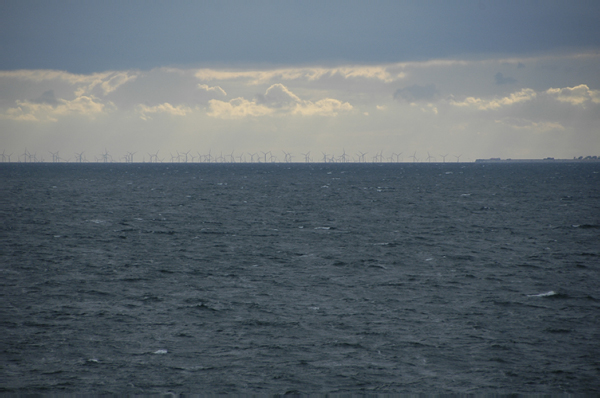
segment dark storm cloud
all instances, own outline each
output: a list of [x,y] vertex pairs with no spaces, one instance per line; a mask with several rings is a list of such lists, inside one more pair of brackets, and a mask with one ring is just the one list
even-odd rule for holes
[[434,84],[429,85],[422,86],[420,85],[414,85],[399,89],[394,93],[394,99],[403,99],[410,102],[423,101],[432,101],[440,93]]
[[136,68],[143,69],[172,65],[241,65],[256,64],[383,63],[451,57],[475,56],[482,53],[517,54],[568,48],[600,48],[600,25],[596,22],[600,11],[600,2],[594,1],[457,1],[380,1],[376,2],[336,0],[327,1],[305,0],[282,1],[264,0],[247,1],[231,0],[209,2],[183,1],[161,2],[107,0],[70,2],[59,0],[35,1],[5,0],[0,3],[0,69],[56,69],[79,73]]
[[495,82],[498,86],[499,85],[509,84],[516,83],[516,79],[515,79],[511,77],[506,77],[500,72],[499,72],[494,76]]

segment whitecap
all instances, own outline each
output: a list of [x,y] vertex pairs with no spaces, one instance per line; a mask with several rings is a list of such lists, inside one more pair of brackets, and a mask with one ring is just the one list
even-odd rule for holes
[[168,351],[165,349],[160,349],[156,351],[152,354],[167,354]]
[[557,295],[558,294],[554,291],[549,291],[547,292],[538,294],[528,295],[526,296],[531,297],[545,297]]
[[316,227],[313,229],[318,230],[328,230],[332,227]]

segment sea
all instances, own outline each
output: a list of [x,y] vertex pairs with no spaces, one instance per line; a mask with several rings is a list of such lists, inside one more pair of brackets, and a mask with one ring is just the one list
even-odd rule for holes
[[134,164],[0,163],[0,337],[0,392],[6,394],[125,394],[134,395],[225,394],[306,395],[465,394],[600,394],[600,162],[505,163],[292,164]]

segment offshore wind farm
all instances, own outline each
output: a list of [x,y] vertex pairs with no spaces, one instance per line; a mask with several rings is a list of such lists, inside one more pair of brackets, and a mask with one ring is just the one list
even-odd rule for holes
[[[446,163],[445,155],[440,162],[435,157],[427,156],[423,161],[415,156],[417,152],[408,161],[401,157],[402,153],[389,152],[386,157],[384,149],[374,153],[372,157],[366,157],[370,153],[358,151],[354,153],[347,153],[344,149],[337,154],[333,152],[329,153],[321,152],[323,156],[316,159],[310,156],[311,151],[295,155],[293,152],[282,151],[274,151],[240,152],[232,151],[223,155],[223,151],[217,152],[221,155],[215,156],[212,149],[204,153],[196,151],[196,155],[190,154],[193,150],[164,152],[164,157],[160,150],[153,153],[145,153],[135,156],[138,152],[126,152],[120,155],[114,155],[106,149],[101,153],[87,157],[84,151],[61,156],[61,151],[47,151],[46,155],[36,152],[31,152],[26,149],[15,158],[12,153],[8,154],[4,150],[0,155],[0,162],[35,163],[400,163],[409,162]],[[460,155],[455,157],[456,162],[460,162]]]
[[[340,154],[321,152],[322,157],[316,159],[310,156],[311,151],[304,153],[300,153],[296,157],[292,152],[280,151],[237,152],[232,151],[224,156],[222,150],[218,156],[212,155],[212,150],[202,153],[196,150],[196,155],[190,154],[191,150],[184,151],[166,152],[163,157],[160,150],[135,156],[138,152],[126,152],[119,156],[113,156],[108,150],[96,155],[86,156],[84,151],[73,153],[69,156],[62,157],[59,151],[48,151],[49,156],[35,152],[31,152],[25,149],[23,153],[15,157],[12,152],[8,155],[5,149],[0,155],[0,162],[5,163],[15,162],[20,163],[444,163],[448,162],[461,163],[461,155],[439,154],[441,160],[427,153],[427,157],[419,158],[416,151],[405,160],[402,156],[402,152],[386,152],[386,157],[383,150],[374,153],[372,157],[367,157],[368,153],[359,151],[347,154],[344,148]],[[600,156],[592,155],[576,156],[571,159],[558,159],[551,157],[538,159],[512,158],[504,159],[498,158],[476,159],[463,160],[463,163],[480,162],[557,162],[600,161]],[[449,156],[454,157],[452,161],[445,159]],[[278,158],[277,153],[282,153]]]

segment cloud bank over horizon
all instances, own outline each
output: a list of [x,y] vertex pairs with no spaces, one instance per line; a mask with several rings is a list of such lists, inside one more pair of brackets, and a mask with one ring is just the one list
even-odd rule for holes
[[[423,159],[426,153],[464,155],[463,160],[485,157],[539,158],[548,156],[562,158],[600,153],[600,101],[599,78],[595,72],[600,56],[592,53],[530,58],[488,59],[476,61],[450,60],[359,66],[245,69],[189,69],[159,68],[149,71],[129,70],[84,74],[45,70],[0,71],[0,85],[11,89],[2,91],[0,103],[0,126],[11,133],[3,141],[6,151],[20,154],[25,150],[48,158],[47,151],[61,151],[65,160],[82,151],[96,157],[107,150],[120,159],[128,152],[140,152],[139,162],[158,150],[169,160],[170,154],[181,152],[236,151],[239,155],[266,151],[295,153],[295,160],[300,162],[300,153],[341,153],[345,151],[357,158],[358,153],[403,153],[406,160],[415,153]],[[496,77],[502,72],[519,78],[499,85]]]

